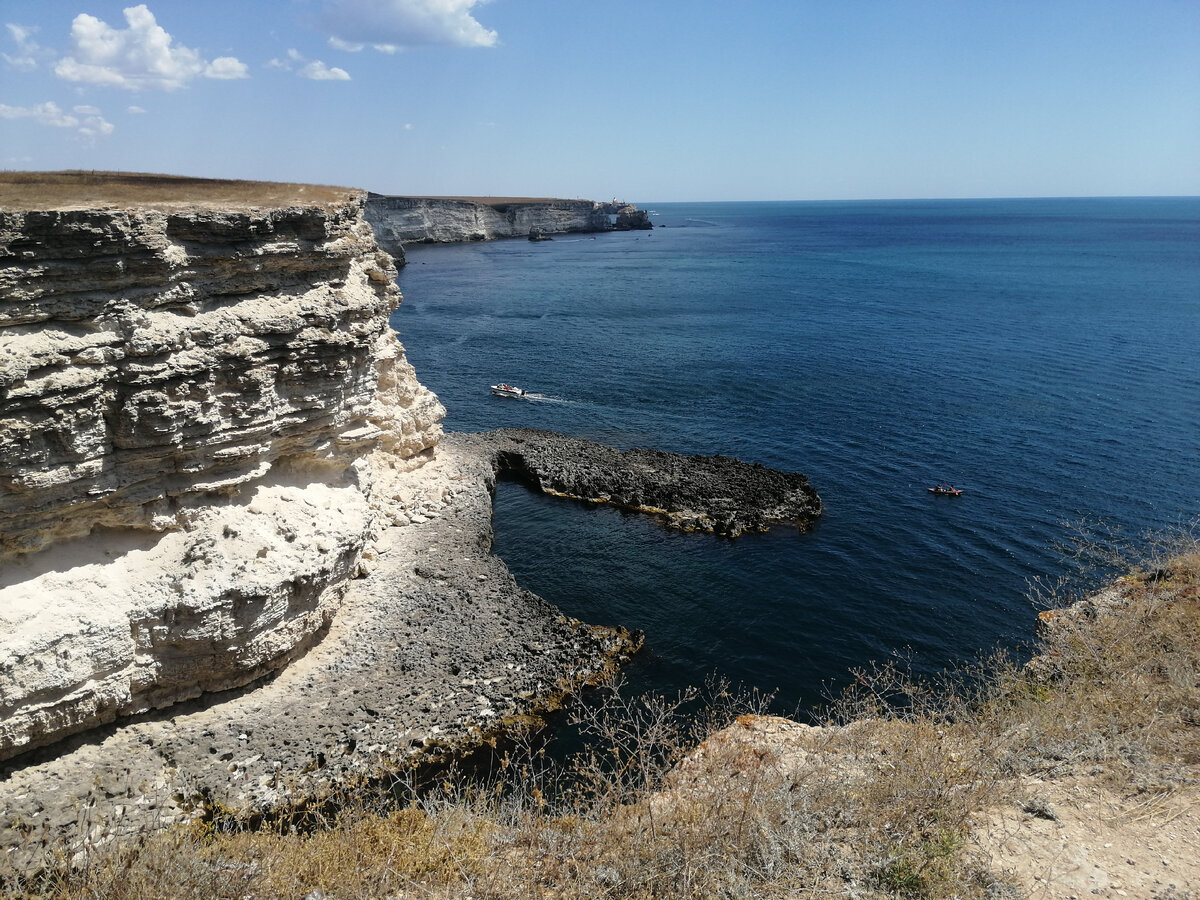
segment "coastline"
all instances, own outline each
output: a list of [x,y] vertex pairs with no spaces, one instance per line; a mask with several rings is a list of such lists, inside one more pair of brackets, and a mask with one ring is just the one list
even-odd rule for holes
[[[372,469],[368,525],[377,513],[380,526],[347,560],[335,614],[278,660],[284,668],[222,693],[210,692],[153,712],[118,718],[0,764],[1,840],[8,866],[31,873],[43,866],[91,865],[95,850],[175,824],[200,823],[173,833],[194,836],[216,820],[235,824],[304,810],[329,798],[393,783],[418,764],[465,752],[553,707],[582,686],[602,680],[638,647],[638,636],[619,629],[584,625],[518,585],[505,564],[491,554],[491,498],[497,474],[525,481],[544,493],[650,513],[672,527],[730,534],[785,523],[802,527],[821,510],[814,490],[797,509],[746,522],[710,502],[728,497],[678,490],[674,457],[649,451],[619,451],[547,432],[524,430],[448,435],[413,428],[412,414],[381,435],[364,426],[342,429],[348,473]],[[1011,795],[985,797],[1000,820],[979,845],[1004,870],[1024,865],[1039,882],[1069,849],[1073,891],[1120,892],[1125,865],[1136,865],[1144,894],[1160,886],[1158,863],[1182,872],[1188,859],[1146,837],[1137,845],[1106,840],[1144,814],[1143,792],[1164,822],[1196,818],[1194,764],[1195,659],[1114,670],[1085,693],[1080,709],[1105,711],[1131,671],[1147,679],[1125,698],[1137,715],[1151,713],[1113,744],[1113,730],[1101,721],[1081,744],[1071,717],[1041,711],[1058,690],[1071,642],[1060,638],[1044,667],[1019,672],[1021,692],[1000,693],[997,709],[1025,701],[1021,715],[991,734],[989,716],[980,717],[982,744],[946,742],[952,720],[879,725],[868,701],[839,734],[858,741],[850,747],[853,766],[829,769],[832,786],[881,783],[925,760],[932,776],[948,779],[940,804],[1018,773]],[[735,744],[730,770],[718,773],[718,799],[745,771],[745,758],[779,761],[787,792],[823,773],[808,753],[822,748],[787,736],[814,734],[795,723],[764,719],[743,721],[745,742],[720,733],[714,739]],[[914,830],[907,806],[880,834],[880,859],[912,866],[882,870],[899,880],[942,858],[907,860],[905,846],[923,854],[947,834],[942,807],[933,807],[927,831]],[[1096,647],[1120,647],[1129,633],[1122,619],[1149,621],[1167,606],[1156,597],[1135,615],[1101,597],[1041,620],[1048,630],[1085,631],[1108,619],[1117,623]],[[329,471],[318,429],[313,458],[279,504],[279,516],[291,522],[284,503],[311,507],[317,519],[344,511],[345,501],[313,504]],[[1140,577],[1151,593],[1175,581],[1180,599],[1195,600],[1195,576],[1163,566]],[[318,559],[331,551],[321,535],[296,545],[294,531],[268,543],[272,554],[281,542]],[[235,538],[228,504],[202,514],[214,517],[213,540]],[[704,475],[712,485],[740,479],[741,464],[723,457],[692,457],[720,461],[721,473]],[[396,273],[376,257],[372,266],[350,272],[380,286]],[[404,410],[436,410],[436,398],[418,392]],[[177,643],[154,639],[166,664],[178,664]],[[974,754],[1000,769],[943,766]],[[1096,808],[1117,812],[1124,821],[1096,829]],[[173,534],[194,537],[198,519],[190,515]],[[372,421],[387,426],[400,409],[374,410]],[[710,841],[718,858],[731,852],[719,830]],[[85,347],[74,364],[111,361]],[[1198,835],[1190,821],[1177,829],[1194,848]],[[671,801],[652,796],[645,803],[657,816]],[[52,654],[25,653],[31,667],[52,660]],[[96,603],[91,591],[74,590],[79,604]],[[63,618],[57,605],[39,599],[48,616]],[[29,687],[19,671],[4,687]],[[1041,846],[1023,847],[1031,825]],[[364,253],[371,254],[368,230],[359,227]],[[294,586],[312,578],[300,572],[283,583]],[[381,393],[398,376],[381,372]],[[846,846],[859,846],[861,832],[850,831]],[[1148,765],[1146,747],[1166,755]],[[1192,624],[1178,632],[1195,645]],[[40,561],[67,565],[47,552]],[[1172,643],[1152,634],[1153,648]],[[627,839],[614,845],[635,856]]]
[[616,627],[589,626],[565,616],[540,597],[518,586],[502,561],[491,554],[491,492],[495,484],[490,458],[446,435],[432,460],[387,489],[405,495],[404,510],[377,542],[377,551],[364,561],[369,574],[352,581],[327,633],[312,649],[268,680],[93,730],[7,761],[0,768],[0,798],[9,815],[0,824],[0,844],[17,870],[38,868],[43,840],[54,846],[94,846],[209,815],[214,807],[242,816],[302,806],[355,783],[401,775],[413,765],[473,749],[511,726],[558,707],[564,697],[604,678],[640,647],[640,636]]
[[[805,478],[723,457],[687,457],[650,451],[619,451],[588,441],[526,429],[502,429],[491,433],[444,433],[434,454],[415,471],[377,466],[382,515],[388,524],[362,562],[325,634],[293,662],[264,680],[112,724],[15,757],[0,766],[0,796],[11,816],[0,824],[0,848],[35,869],[39,850],[27,843],[35,832],[54,846],[98,845],[217,814],[242,819],[281,815],[364,785],[390,782],[527,728],[588,685],[606,681],[641,647],[642,637],[618,625],[585,625],[519,585],[503,561],[492,554],[492,501],[497,475],[517,478],[546,494],[582,499],[552,487],[587,472],[589,489],[618,491],[600,499],[656,516],[668,526],[733,535],[782,523],[803,527],[820,513],[820,500]],[[630,501],[656,488],[683,504],[683,512]],[[88,809],[85,830],[79,833],[78,809]]]
[[365,215],[373,230],[380,247],[393,256],[398,266],[406,265],[405,244],[462,243],[521,237],[539,241],[552,239],[551,235],[571,233],[601,233],[610,231],[649,230],[653,228],[647,212],[617,199],[608,202],[545,198],[425,197],[393,196],[369,193],[365,204]]

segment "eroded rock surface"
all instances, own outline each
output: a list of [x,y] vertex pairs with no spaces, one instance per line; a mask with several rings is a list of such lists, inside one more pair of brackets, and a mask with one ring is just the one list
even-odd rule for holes
[[491,491],[495,483],[490,458],[448,435],[431,461],[417,471],[383,473],[377,486],[383,518],[391,524],[364,556],[366,574],[350,582],[340,609],[320,643],[273,678],[243,691],[212,696],[109,729],[99,729],[0,765],[0,845],[17,868],[36,870],[44,844],[73,847],[87,841],[96,844],[200,816],[214,805],[240,813],[293,808],[336,789],[403,771],[409,762],[445,748],[469,748],[520,716],[543,709],[564,695],[602,676],[637,647],[638,638],[621,629],[584,626],[517,585],[502,561],[491,555]]
[[806,529],[821,514],[823,504],[806,477],[723,456],[687,456],[646,449],[621,450],[565,435],[531,429],[502,429],[466,438],[493,454],[497,470],[523,481],[544,493],[611,505],[658,515],[671,527],[714,533],[733,537],[746,532],[767,531],[772,525],[791,524]]
[[631,204],[619,205],[615,215],[614,229],[622,231],[639,230],[651,230],[653,226],[647,211],[639,209]]
[[372,494],[373,458],[386,458],[388,467],[413,468],[428,459],[441,433],[442,405],[418,381],[387,321],[399,298],[392,259],[380,251],[362,214],[364,195],[349,191],[340,202],[276,208],[156,207],[0,211],[0,675],[0,759],[121,717],[248,682],[296,657],[328,626],[347,582],[381,526]]
[[403,245],[414,243],[452,243],[490,240],[509,237],[527,237],[534,228],[541,234],[602,232],[612,230],[647,230],[653,227],[648,215],[631,204],[617,202],[599,203],[590,200],[542,199],[491,200],[460,198],[423,198],[371,195],[367,203],[367,216],[381,246],[403,263]]

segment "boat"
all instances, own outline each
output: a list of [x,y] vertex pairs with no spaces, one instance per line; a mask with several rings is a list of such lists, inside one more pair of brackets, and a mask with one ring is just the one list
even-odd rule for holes
[[962,494],[964,490],[955,488],[950,485],[940,484],[934,487],[930,487],[926,490],[936,495],[949,496],[958,496]]
[[491,386],[491,390],[494,395],[501,396],[519,398],[524,397],[527,392],[523,389],[505,383],[501,383]]

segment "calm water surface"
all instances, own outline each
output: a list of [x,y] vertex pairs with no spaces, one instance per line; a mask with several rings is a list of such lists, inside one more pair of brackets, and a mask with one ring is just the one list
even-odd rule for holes
[[[495,547],[523,584],[583,620],[644,629],[650,651],[633,671],[641,685],[669,690],[717,672],[778,694],[781,709],[814,702],[852,666],[902,652],[921,672],[936,670],[997,645],[1020,647],[1033,635],[1027,580],[1065,571],[1053,547],[1070,519],[1103,518],[1133,534],[1187,524],[1200,513],[1200,198],[822,203],[639,204],[654,211],[655,231],[411,249],[398,281],[407,299],[392,319],[421,378],[446,403],[449,431],[521,426],[547,428],[620,446],[732,455],[809,475],[827,511],[809,535],[784,529],[735,541],[667,531],[643,517],[536,496],[511,483],[497,490]],[[503,379],[536,392],[545,399],[492,398],[487,386]],[[960,498],[933,497],[925,487],[945,479],[966,490]]]

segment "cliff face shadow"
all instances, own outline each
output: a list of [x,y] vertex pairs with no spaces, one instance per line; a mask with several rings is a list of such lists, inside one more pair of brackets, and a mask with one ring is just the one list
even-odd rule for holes
[[[177,702],[138,714],[124,716],[104,724],[92,726],[86,730],[62,738],[51,744],[24,751],[0,763],[0,782],[7,780],[14,772],[48,764],[90,748],[97,749],[116,736],[128,732],[131,727],[141,725],[169,726],[175,718],[209,710],[222,704],[241,699],[275,680],[285,670],[281,667],[264,672],[243,685],[225,690],[205,692],[194,698]],[[297,647],[289,661],[293,662],[319,643],[328,630],[328,625],[301,647]]]
[[111,564],[116,559],[136,553],[146,553],[154,550],[167,534],[121,528],[99,527],[89,535],[54,544],[52,548],[21,556],[4,562],[0,570],[0,591],[50,574],[65,574],[74,569]]

